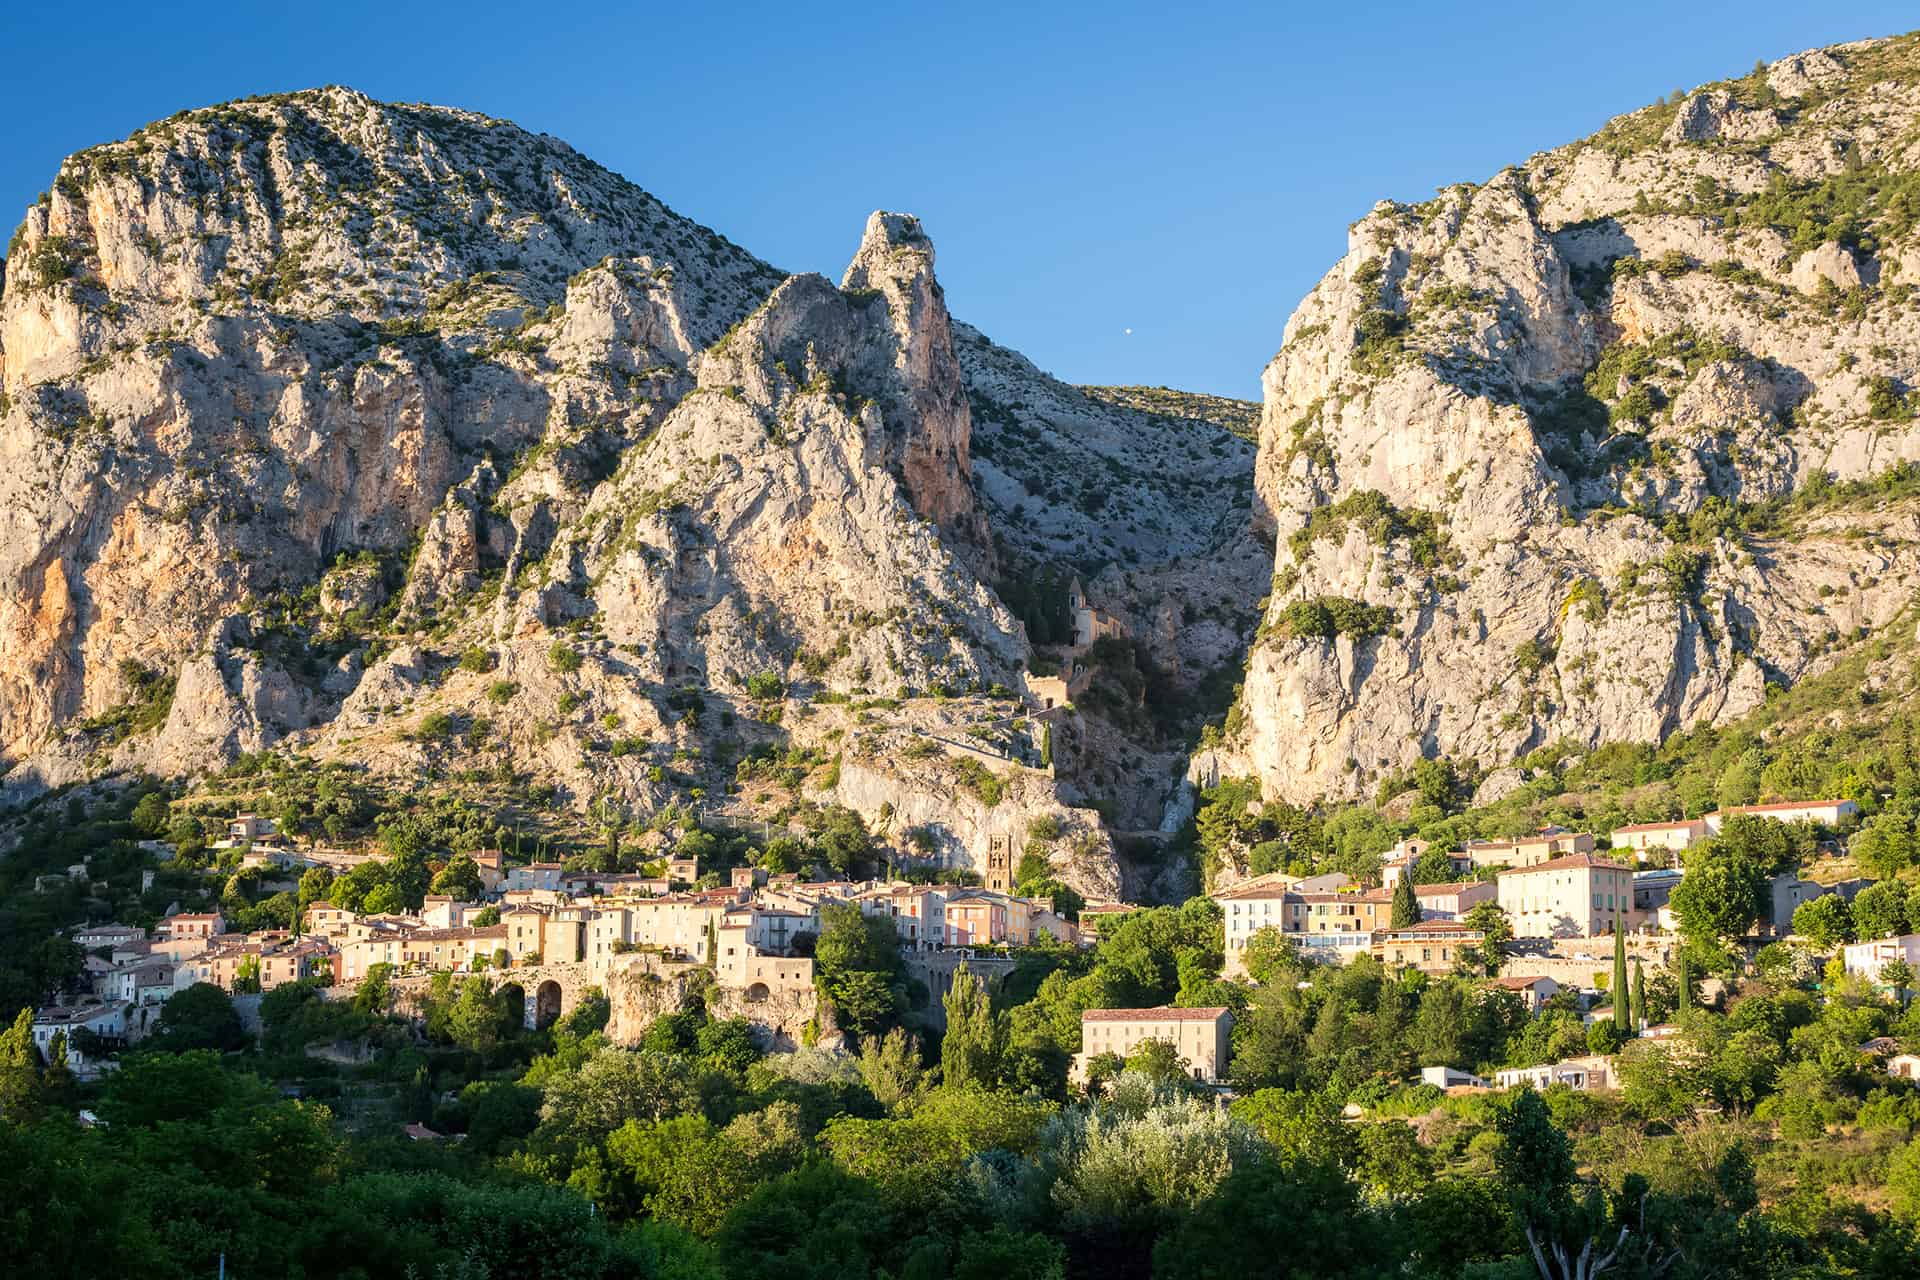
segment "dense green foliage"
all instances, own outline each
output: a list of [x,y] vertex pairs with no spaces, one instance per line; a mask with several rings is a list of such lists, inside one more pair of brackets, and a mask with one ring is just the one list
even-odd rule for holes
[[[1586,1051],[1592,1038],[1564,999],[1530,1018],[1510,994],[1356,964],[1312,968],[1278,947],[1256,966],[1258,987],[1221,982],[1218,909],[1204,899],[1122,917],[1092,953],[1043,948],[994,997],[963,971],[945,1002],[945,1029],[873,1031],[855,1053],[763,1054],[744,1023],[712,1016],[698,998],[654,1021],[633,1049],[607,1043],[608,1002],[594,994],[548,1031],[527,1032],[505,996],[444,976],[426,995],[422,1042],[388,1015],[382,975],[345,1003],[293,985],[266,997],[260,1046],[233,1039],[225,996],[176,997],[166,1033],[201,1036],[132,1051],[101,1084],[82,1086],[35,1054],[21,1024],[0,1036],[0,1183],[8,1191],[11,1259],[25,1270],[72,1275],[111,1265],[158,1277],[203,1275],[221,1253],[239,1275],[655,1276],[1192,1277],[1262,1274],[1357,1278],[1534,1276],[1529,1241],[1576,1252],[1591,1239],[1684,1277],[1897,1276],[1920,1264],[1920,1088],[1879,1076],[1854,1046],[1886,1033],[1920,1044],[1920,1012],[1860,984],[1757,983],[1717,1009],[1686,1002],[1664,971],[1641,981],[1649,1016],[1680,1023],[1680,1048],[1628,1041],[1617,1096],[1518,1093],[1454,1098],[1406,1082],[1417,1065],[1519,1066]],[[1237,1012],[1232,1108],[1198,1097],[1169,1048],[1149,1042],[1125,1061],[1094,1062],[1092,1096],[1068,1088],[1065,1070],[1086,1007],[1224,1003]],[[892,972],[892,941],[851,913],[831,920],[818,945],[830,981]],[[302,1045],[352,1038],[371,1048],[365,1066],[338,1069],[299,1054]],[[456,1145],[399,1139],[408,1119],[466,1139]],[[85,1131],[73,1119],[84,1104],[106,1123]]]

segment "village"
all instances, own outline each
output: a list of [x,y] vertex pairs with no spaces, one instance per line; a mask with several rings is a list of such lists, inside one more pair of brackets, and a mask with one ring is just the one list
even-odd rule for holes
[[[116,924],[78,927],[71,939],[86,952],[87,988],[33,1013],[33,1038],[44,1056],[59,1053],[82,1079],[112,1068],[114,1053],[145,1038],[172,995],[206,983],[243,1002],[286,983],[309,983],[343,1000],[374,975],[405,988],[435,974],[480,975],[514,993],[529,1029],[550,1026],[590,988],[604,989],[635,968],[653,975],[705,970],[771,1050],[793,1049],[801,1025],[820,1016],[813,953],[827,908],[843,904],[888,922],[903,954],[931,959],[949,977],[956,962],[1003,974],[1027,947],[1088,947],[1137,904],[1093,901],[1064,913],[1047,897],[1015,893],[1008,853],[996,845],[981,884],[806,879],[748,865],[728,868],[726,883],[704,887],[698,858],[667,854],[657,875],[571,870],[561,861],[512,862],[498,849],[471,853],[473,893],[428,893],[416,911],[351,911],[323,898],[305,904],[297,929],[232,932],[220,912],[170,912],[151,930]],[[1551,827],[1517,839],[1468,841],[1455,852],[1406,838],[1383,854],[1377,883],[1275,872],[1237,880],[1208,894],[1220,917],[1223,978],[1246,982],[1263,947],[1339,965],[1367,955],[1390,971],[1471,976],[1535,1012],[1570,1000],[1588,1024],[1611,1021],[1627,1002],[1607,998],[1609,959],[1670,967],[1677,939],[1671,898],[1684,873],[1663,864],[1742,816],[1833,831],[1858,815],[1852,800],[1733,807],[1695,820],[1619,827],[1604,849],[1592,834]],[[1226,1092],[1231,1076],[1233,1011],[1222,1007],[1086,1009],[1071,1077],[1084,1084],[1096,1059],[1124,1059],[1152,1040],[1171,1046],[1192,1082]],[[245,812],[229,820],[221,847],[240,863],[293,881],[313,867],[342,871],[368,856],[292,847],[265,817]],[[1498,1072],[1492,1081],[1444,1065],[1423,1068],[1422,1080],[1449,1090],[1557,1084],[1593,1091],[1617,1085],[1613,1056],[1600,1052]],[[1790,872],[1774,876],[1754,939],[1790,939],[1799,908],[1830,893],[1850,900],[1872,882],[1817,883]],[[1920,932],[1848,943],[1833,956],[1843,973],[1876,982],[1920,966]],[[1890,1075],[1916,1077],[1920,1059],[1891,1041],[1874,1047]],[[1675,1027],[1641,1020],[1615,1034],[1655,1043],[1671,1038]],[[1453,880],[1415,883],[1415,871],[1443,857]]]

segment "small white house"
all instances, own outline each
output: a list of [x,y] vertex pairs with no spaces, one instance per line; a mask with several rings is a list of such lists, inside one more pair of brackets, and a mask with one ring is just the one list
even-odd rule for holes
[[1842,949],[1843,966],[1848,974],[1879,981],[1882,969],[1890,962],[1902,960],[1920,972],[1920,932],[1849,944]]

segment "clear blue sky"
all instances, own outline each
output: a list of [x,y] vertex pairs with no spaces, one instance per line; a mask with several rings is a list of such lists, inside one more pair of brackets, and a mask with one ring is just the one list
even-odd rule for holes
[[1864,0],[1829,6],[1763,0],[1604,4],[1280,3],[827,4],[571,6],[567,4],[310,3],[188,7],[152,4],[0,5],[0,219],[10,227],[68,154],[178,110],[254,94],[343,82],[379,98],[467,106],[556,136],[781,267],[839,275],[872,208],[917,212],[933,237],[953,312],[1070,381],[1160,384],[1258,398],[1258,377],[1293,306],[1343,249],[1346,225],[1383,197],[1418,199],[1589,132],[1615,113],[1800,49],[1920,26],[1913,5]]

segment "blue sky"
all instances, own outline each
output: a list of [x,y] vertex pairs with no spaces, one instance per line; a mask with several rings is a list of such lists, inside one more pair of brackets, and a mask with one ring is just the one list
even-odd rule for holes
[[189,106],[328,83],[346,83],[379,98],[468,106],[556,136],[783,268],[839,275],[872,208],[917,212],[935,241],[953,312],[1070,381],[1160,384],[1258,398],[1258,378],[1293,306],[1343,249],[1346,226],[1382,197],[1417,199],[1592,131],[1612,114],[1799,49],[1919,26],[1913,6],[1864,0],[1833,6],[1760,1],[1584,5],[1399,3],[1273,4],[653,5],[613,6],[332,3],[217,7],[1,5],[0,220],[11,226],[68,154]]

